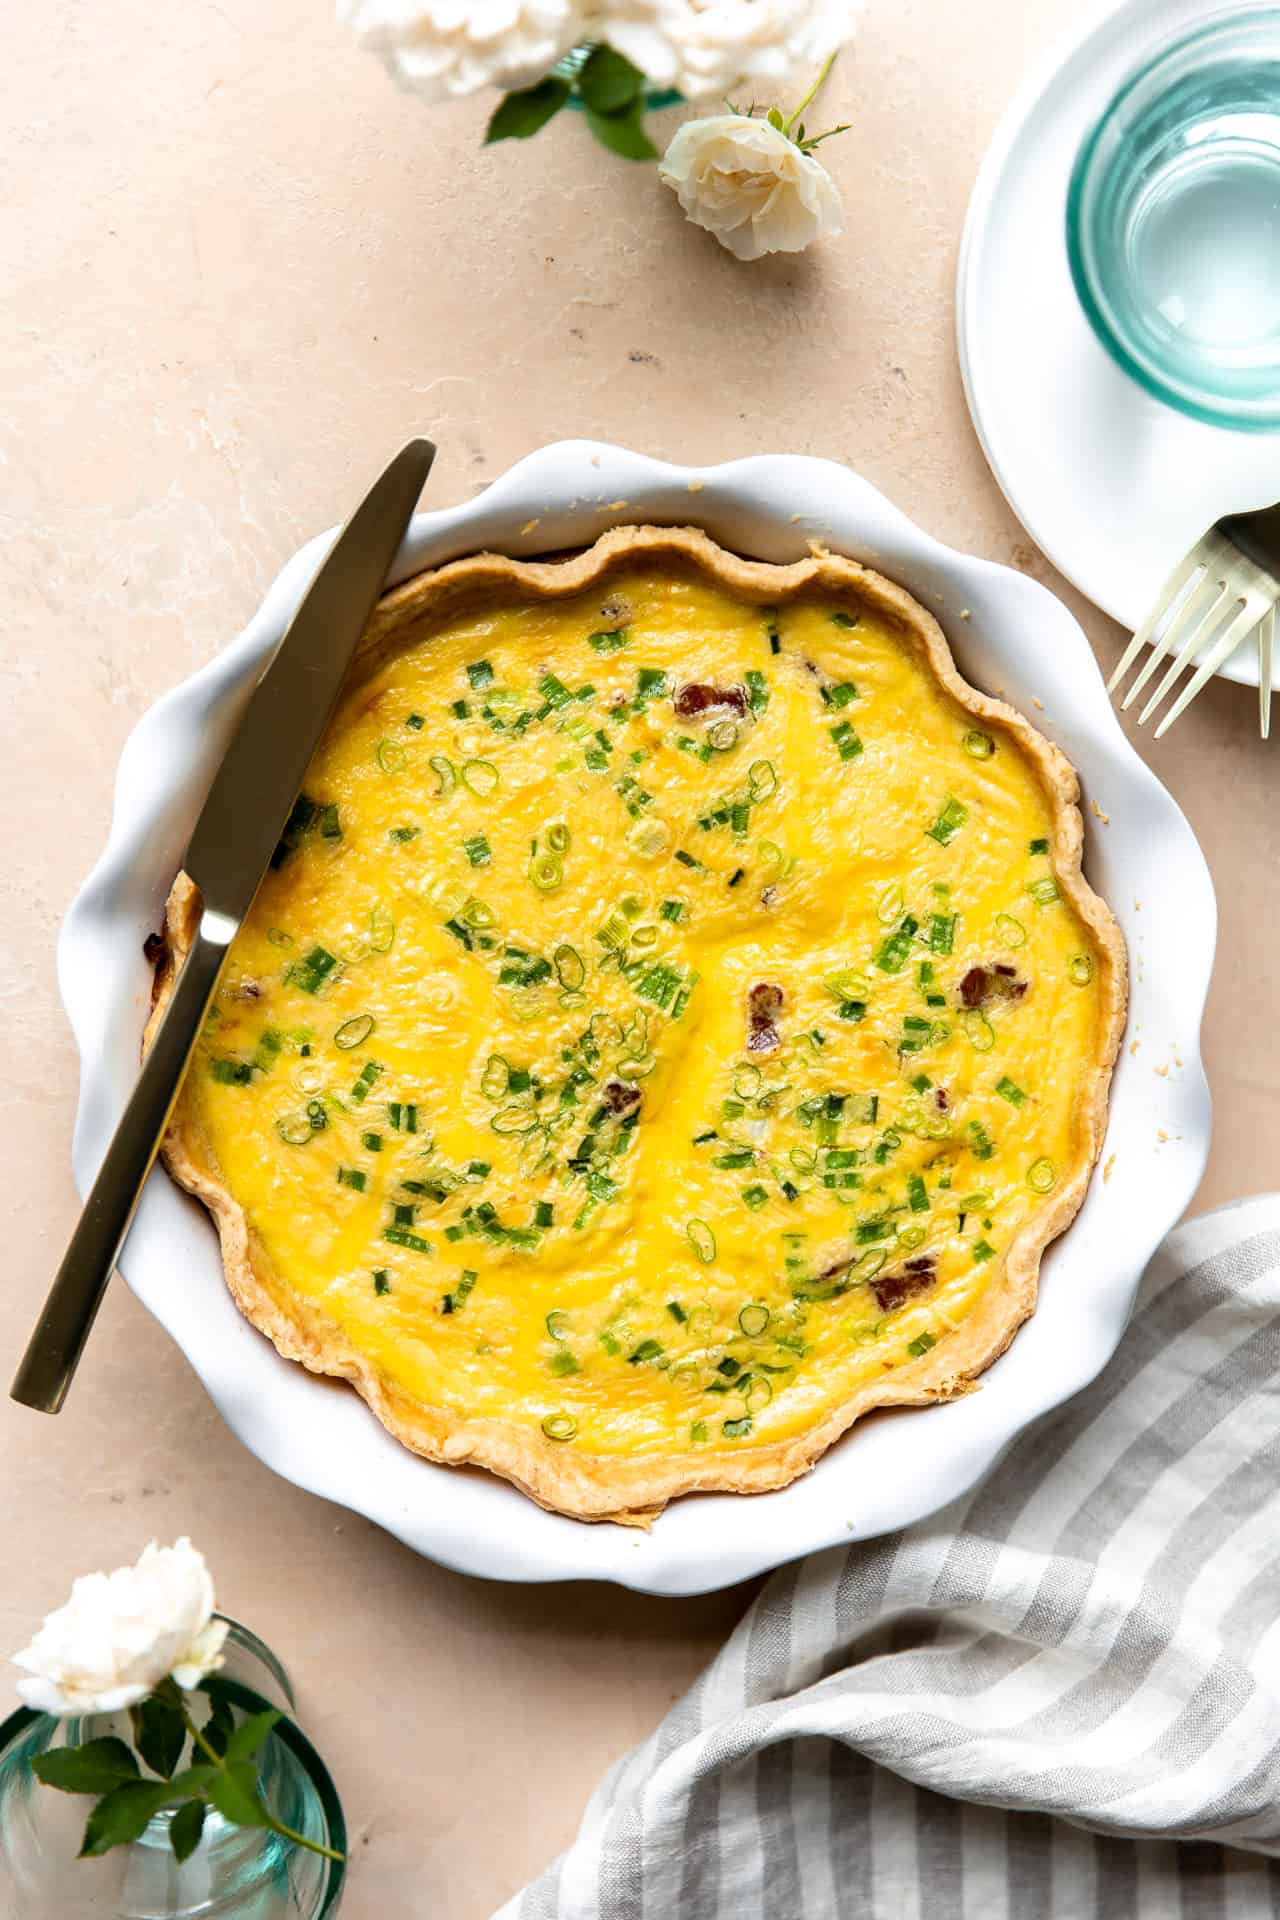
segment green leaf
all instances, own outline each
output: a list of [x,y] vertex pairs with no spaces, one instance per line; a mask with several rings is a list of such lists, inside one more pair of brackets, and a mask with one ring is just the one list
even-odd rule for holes
[[99,1800],[88,1819],[81,1849],[81,1857],[97,1857],[118,1845],[131,1843],[139,1838],[153,1818],[172,1799],[172,1790],[167,1783],[134,1781],[117,1787]]
[[537,133],[562,109],[569,97],[571,89],[567,81],[549,76],[531,88],[508,94],[502,99],[490,119],[485,137],[485,145],[510,138],[527,139]]
[[577,78],[578,92],[584,102],[597,113],[612,115],[623,111],[639,98],[643,89],[643,76],[627,58],[606,45],[599,45],[592,51]]
[[228,1764],[252,1758],[259,1750],[282,1716],[277,1710],[268,1710],[245,1719],[232,1733],[226,1742],[225,1757]]
[[206,1803],[202,1800],[194,1799],[188,1801],[179,1808],[170,1825],[169,1835],[174,1855],[179,1862],[183,1862],[194,1852],[200,1841],[207,1811]]
[[209,1717],[201,1731],[204,1740],[217,1755],[221,1756],[234,1725],[234,1713],[229,1701],[219,1695],[215,1700]]
[[121,1739],[104,1736],[79,1746],[54,1749],[38,1756],[32,1762],[33,1771],[42,1782],[66,1792],[102,1795],[128,1781],[137,1780],[139,1771],[133,1752]]
[[613,153],[632,160],[644,160],[657,158],[657,150],[647,136],[643,124],[643,100],[639,98],[620,113],[603,114],[588,106],[583,109],[587,123],[596,139]]
[[204,1795],[219,1769],[210,1763],[199,1762],[176,1774],[170,1784],[171,1793],[174,1798]]
[[208,1786],[208,1797],[224,1818],[236,1825],[258,1827],[269,1825],[270,1818],[258,1792],[256,1769],[251,1761],[243,1760],[229,1763],[214,1775]]
[[785,124],[782,114],[776,106],[769,110],[767,117],[768,123],[777,130],[781,132],[785,132]]
[[181,1708],[175,1702],[153,1693],[130,1711],[137,1750],[148,1767],[166,1779],[170,1779],[181,1758],[187,1735]]

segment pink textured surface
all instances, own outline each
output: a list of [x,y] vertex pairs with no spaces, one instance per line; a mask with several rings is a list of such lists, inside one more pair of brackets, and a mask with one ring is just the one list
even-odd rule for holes
[[[408,430],[428,430],[442,447],[432,498],[458,499],[542,441],[581,433],[691,462],[780,449],[847,459],[941,538],[1053,580],[989,478],[966,419],[952,344],[952,283],[963,208],[984,144],[1014,84],[1073,12],[1066,0],[878,1],[825,104],[855,130],[824,151],[847,197],[845,238],[805,258],[742,267],[683,222],[649,170],[607,158],[567,119],[527,148],[480,149],[486,101],[429,111],[407,98],[329,22],[327,0],[249,0],[167,9],[121,0],[110,9],[25,8],[10,21],[0,232],[9,294],[0,352],[5,687],[0,758],[7,845],[0,878],[9,1096],[0,1112],[9,1258],[0,1353],[15,1358],[74,1213],[67,1152],[75,1090],[73,1050],[56,1001],[52,953],[60,914],[103,842],[118,748],[140,712],[240,629],[284,557],[344,509]],[[610,1590],[494,1589],[431,1568],[368,1526],[276,1481],[230,1438],[170,1342],[120,1286],[113,1288],[69,1407],[56,1422],[0,1406],[0,1467],[12,1553],[0,1613],[0,1645],[17,1646],[78,1570],[131,1558],[148,1537],[190,1531],[214,1563],[223,1600],[282,1649],[298,1676],[305,1718],[336,1772],[356,1837],[350,1920],[417,1911],[439,1920],[478,1920],[564,1844],[599,1773],[650,1726],[718,1644],[744,1594],[670,1603]],[[1218,1126],[1201,1206],[1269,1186],[1280,1107],[1280,1040],[1265,1017],[1277,931],[1276,855],[1266,829],[1267,767],[1248,694],[1219,682],[1150,758],[1200,834],[1218,886],[1223,934],[1205,1038]],[[1066,591],[1108,667],[1119,632]]]

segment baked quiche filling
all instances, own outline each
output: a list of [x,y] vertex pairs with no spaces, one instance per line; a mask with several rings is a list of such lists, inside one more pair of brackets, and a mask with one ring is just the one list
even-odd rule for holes
[[[303,1331],[285,1351],[360,1380],[390,1425],[434,1458],[479,1458],[564,1510],[625,1515],[696,1485],[776,1485],[808,1463],[864,1405],[957,1392],[1031,1308],[1038,1249],[1073,1213],[1098,1146],[1124,970],[1108,915],[1078,877],[1079,816],[1055,791],[1029,727],[939,675],[912,602],[845,562],[739,568],[748,592],[700,537],[653,534],[576,562],[583,584],[546,586],[556,567],[506,568],[478,592],[405,602],[326,735],[251,915],[234,944],[178,1108],[171,1163],[195,1165],[241,1215],[256,1290]],[[992,1309],[1020,1242],[1031,1248],[1030,1291],[1008,1325]],[[725,1464],[747,1454],[773,1464],[754,1481]],[[663,1470],[609,1480],[623,1462]]]

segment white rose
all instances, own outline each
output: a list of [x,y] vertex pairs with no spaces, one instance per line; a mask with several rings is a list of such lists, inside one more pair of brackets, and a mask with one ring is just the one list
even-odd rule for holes
[[408,88],[433,101],[471,93],[492,85],[505,91],[524,88],[541,79],[560,58],[586,36],[584,7],[579,0],[337,0],[338,19],[353,30],[362,44],[381,55],[395,77]]
[[77,1578],[67,1605],[48,1616],[31,1645],[13,1657],[32,1677],[17,1682],[17,1692],[29,1707],[58,1716],[120,1711],[143,1698],[171,1674],[182,1688],[192,1688],[219,1665],[228,1624],[212,1620],[215,1590],[203,1556],[184,1537],[168,1549],[150,1543],[135,1566]]
[[801,251],[822,234],[837,236],[843,231],[842,203],[835,183],[822,165],[766,121],[733,113],[686,123],[675,135],[660,166],[660,178],[675,192],[688,219],[713,234],[723,246],[743,260],[754,260],[767,253]]
[[862,0],[597,0],[592,26],[595,33],[628,57],[655,85],[675,87],[688,99],[731,96],[752,83],[773,98],[793,84],[801,72],[821,66],[852,38]]

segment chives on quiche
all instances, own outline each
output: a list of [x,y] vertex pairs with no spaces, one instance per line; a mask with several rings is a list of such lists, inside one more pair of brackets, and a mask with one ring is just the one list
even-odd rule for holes
[[[787,568],[741,561],[690,530],[620,529],[571,559],[529,564],[479,555],[409,582],[383,600],[254,907],[235,941],[165,1143],[167,1165],[216,1215],[234,1299],[287,1357],[350,1380],[390,1431],[428,1460],[484,1466],[563,1514],[646,1525],[668,1500],[698,1487],[755,1492],[785,1485],[870,1407],[944,1399],[967,1388],[1033,1310],[1040,1252],[1073,1218],[1099,1148],[1125,996],[1125,954],[1110,914],[1081,876],[1074,774],[1024,719],[961,681],[934,619],[890,581],[823,552]],[[195,895],[181,875],[169,902],[158,1005],[192,933]]]

